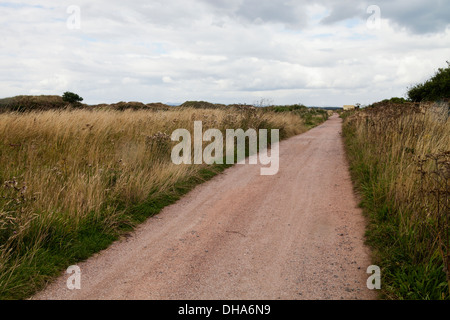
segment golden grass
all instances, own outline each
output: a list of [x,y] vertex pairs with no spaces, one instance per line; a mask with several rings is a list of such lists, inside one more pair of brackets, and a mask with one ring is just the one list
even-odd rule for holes
[[[49,111],[38,113],[21,114],[9,113],[0,116],[1,176],[2,182],[14,180],[19,188],[26,188],[23,194],[34,199],[26,206],[34,211],[39,210],[47,212],[64,210],[70,215],[80,218],[92,210],[97,210],[107,197],[116,196],[134,201],[142,200],[155,185],[162,187],[169,185],[187,170],[187,166],[177,166],[168,161],[171,132],[178,128],[192,129],[192,121],[202,120],[204,129],[215,127],[219,129],[239,127],[245,120],[246,114],[221,110],[204,110],[184,109],[177,111],[158,112],[140,111],[87,111],[83,110],[68,112]],[[258,128],[263,122],[269,121],[272,128],[282,127],[286,135],[290,136],[302,132],[302,122],[300,118],[277,114],[262,114],[252,117],[250,126]]]
[[429,155],[442,153],[450,150],[450,123],[446,108],[433,105],[423,106],[419,108],[409,106],[403,107],[401,105],[365,111],[365,112],[356,113],[350,121],[356,126],[356,136],[365,137],[366,148],[374,150],[373,156],[378,158],[378,162],[385,163],[385,169],[382,178],[388,180],[395,176],[395,183],[391,185],[389,190],[399,202],[405,202],[405,198],[411,195],[417,187],[418,176],[417,160],[423,159]]

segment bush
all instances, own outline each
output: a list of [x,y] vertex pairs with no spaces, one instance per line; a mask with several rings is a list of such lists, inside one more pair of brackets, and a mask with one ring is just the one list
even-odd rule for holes
[[81,97],[77,94],[70,92],[65,92],[62,97],[63,101],[70,103],[77,103],[83,101],[83,98]]
[[447,60],[447,68],[439,68],[435,75],[428,80],[423,83],[417,84],[413,86],[408,90],[407,94],[409,99],[414,102],[429,101],[437,101],[450,98],[450,64]]
[[184,108],[188,108],[207,109],[216,109],[225,107],[225,105],[220,104],[216,104],[204,101],[187,101],[180,105],[180,107]]
[[400,104],[404,104],[408,102],[406,99],[397,97],[393,97],[390,99],[386,99],[381,102],[387,103]]

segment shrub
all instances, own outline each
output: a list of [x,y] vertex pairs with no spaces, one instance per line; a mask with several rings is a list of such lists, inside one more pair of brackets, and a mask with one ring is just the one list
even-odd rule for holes
[[63,101],[70,103],[77,103],[83,101],[83,98],[79,96],[79,95],[72,92],[65,92],[62,97]]
[[447,68],[439,68],[435,75],[428,80],[423,83],[417,84],[413,86],[409,89],[407,93],[408,97],[411,101],[417,102],[426,101],[437,101],[450,98],[450,64],[447,60]]

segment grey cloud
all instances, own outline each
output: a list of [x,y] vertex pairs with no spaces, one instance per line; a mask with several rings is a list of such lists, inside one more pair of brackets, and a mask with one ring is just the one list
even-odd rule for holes
[[366,6],[360,2],[351,2],[345,1],[347,2],[341,2],[337,5],[325,3],[324,4],[330,11],[329,15],[321,20],[321,23],[328,25],[356,17],[362,17],[362,13],[365,13]]
[[249,23],[281,23],[291,28],[303,28],[308,26],[308,19],[306,13],[309,6],[318,4],[324,7],[329,11],[329,15],[320,20],[323,25],[331,25],[349,19],[357,18],[364,22],[372,14],[367,12],[367,8],[371,5],[380,6],[382,18],[389,20],[391,24],[398,28],[404,28],[413,34],[443,33],[450,24],[450,1],[440,0],[431,0],[427,1],[419,0],[380,0],[376,1],[368,0],[349,0],[345,1],[327,0],[314,1],[310,0],[285,1],[263,0],[234,0],[230,1],[222,0],[198,0],[209,6],[217,16],[226,16]]
[[302,26],[306,24],[306,17],[301,9],[299,2],[283,2],[268,0],[260,1],[262,0],[245,0],[235,13],[238,17],[242,17],[252,22],[258,21],[259,22],[272,22],[283,23],[292,26]]
[[440,32],[444,32],[450,24],[450,1],[438,0],[425,1],[421,0],[380,0],[376,1],[368,0],[349,0],[345,1],[327,0],[285,0],[281,1],[269,0],[199,0],[193,1],[157,0],[148,1],[138,0],[127,2],[112,0],[107,3],[88,2],[81,4],[85,17],[100,23],[105,20],[139,25],[143,23],[180,28],[191,25],[209,14],[212,18],[212,24],[223,26],[223,19],[227,17],[233,20],[251,24],[280,23],[289,28],[303,28],[308,27],[307,9],[312,5],[321,5],[329,11],[329,15],[320,20],[323,25],[332,25],[348,19],[359,18],[362,22],[372,14],[365,12],[370,5],[379,5],[382,18],[387,19],[395,26],[399,28],[405,28],[412,33],[421,34]]
[[388,19],[392,24],[398,28],[406,28],[409,32],[417,34],[438,33],[445,32],[446,28],[450,25],[450,2],[442,0],[431,0],[427,1],[417,0],[403,0],[391,1],[387,0],[369,1],[358,1],[356,0],[336,3],[336,1],[328,0],[324,0],[319,2],[330,10],[330,14],[321,21],[323,24],[327,25],[354,18],[367,19],[371,14],[366,11],[370,5],[376,5],[380,7],[381,15],[381,19]]
[[263,24],[264,23],[280,23],[292,28],[297,28],[306,26],[307,22],[307,17],[305,13],[305,4],[309,1],[305,0],[284,1],[264,0],[236,0],[232,1],[218,0],[214,1],[204,0],[200,0],[209,6],[217,16],[227,16],[233,19],[244,22],[249,23]]
[[416,1],[387,2],[380,4],[381,12],[382,16],[390,20],[397,26],[406,28],[413,33],[421,34],[441,32],[445,31],[450,24],[450,1],[435,0],[423,1],[414,0]]

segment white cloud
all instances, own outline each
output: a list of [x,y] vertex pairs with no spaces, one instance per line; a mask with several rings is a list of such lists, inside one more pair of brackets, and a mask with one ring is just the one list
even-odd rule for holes
[[198,0],[194,1],[161,0],[157,1],[77,1],[80,8],[81,29],[68,30],[66,23],[69,15],[66,11],[73,1],[29,1],[19,4],[0,3],[1,48],[0,53],[0,97],[21,94],[58,94],[70,90],[82,95],[86,103],[129,101],[179,101],[199,99],[225,103],[245,102],[252,103],[259,98],[269,98],[278,104],[300,102],[311,105],[339,105],[349,103],[368,103],[393,96],[402,96],[408,86],[427,78],[448,59],[448,44],[450,40],[450,30],[442,17],[448,6],[440,1],[442,7],[424,6],[415,1],[379,1],[383,20],[381,29],[371,30],[366,27],[367,3],[358,1],[338,2],[329,0],[311,1]]

